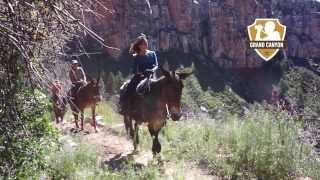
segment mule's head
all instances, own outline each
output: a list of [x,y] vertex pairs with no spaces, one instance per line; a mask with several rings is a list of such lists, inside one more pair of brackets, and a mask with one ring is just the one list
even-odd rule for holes
[[165,99],[168,106],[168,109],[171,116],[172,120],[177,121],[181,118],[182,114],[181,107],[181,99],[183,86],[183,82],[182,81],[192,74],[192,72],[188,73],[180,73],[173,71],[168,71],[162,68],[161,69],[162,71],[164,76],[163,83],[162,82],[163,88],[162,86],[164,95],[163,93]]
[[101,101],[102,97],[101,99],[100,89],[99,91],[100,87],[99,84],[100,78],[96,79],[94,79],[90,80],[86,86],[87,92],[89,97],[92,97],[94,101],[98,102]]

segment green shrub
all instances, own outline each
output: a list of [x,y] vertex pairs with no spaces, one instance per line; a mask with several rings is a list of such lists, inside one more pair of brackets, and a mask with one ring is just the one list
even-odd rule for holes
[[51,109],[51,104],[47,99],[47,97],[40,91],[36,89],[33,91],[26,89],[19,89],[16,95],[17,103],[15,108],[11,107],[12,111],[16,110],[21,113],[18,115],[19,121],[7,121],[3,119],[0,129],[1,136],[0,137],[0,144],[3,148],[0,149],[0,174],[7,178],[19,179],[30,178],[36,178],[40,176],[39,171],[47,168],[47,163],[45,156],[55,144],[57,136],[57,132],[53,127],[51,121],[51,114],[49,110]]
[[106,74],[104,78],[105,80],[105,90],[107,94],[112,95],[113,95],[119,92],[119,90],[124,80],[124,78],[121,72],[119,71],[116,73],[110,72]]
[[[106,124],[109,125],[115,123],[121,123],[122,121],[122,116],[116,112],[115,108],[110,104],[114,102],[107,102],[103,101],[98,104],[96,111],[97,114],[102,116]],[[114,106],[116,106],[115,104]]]
[[209,89],[207,90],[203,90],[200,85],[199,82],[195,76],[191,76],[185,83],[185,86],[182,97],[183,106],[187,107],[188,111],[193,111],[197,114],[199,112],[200,106],[207,108],[209,113],[212,117],[223,117],[225,113],[239,114],[243,114],[243,106],[247,103],[235,93],[232,90],[229,86],[226,86],[224,90],[220,91],[214,91]]
[[301,111],[301,115],[303,115],[305,119],[316,119],[320,114],[320,79],[318,75],[309,70],[305,68],[300,67],[296,67],[289,70],[281,80],[280,83],[281,91],[281,95],[287,100],[288,100],[291,105],[297,108]]
[[50,156],[49,161],[48,176],[54,179],[84,179],[95,176],[95,172],[99,169],[100,163],[99,165],[98,153],[95,151],[94,146],[84,145],[86,144],[81,144],[76,148],[70,147],[66,145],[59,151],[54,151]]
[[316,179],[320,177],[318,170],[320,167],[320,163],[315,160],[310,147],[302,143],[299,139],[299,129],[293,118],[282,112],[276,110],[268,109],[258,106],[254,106],[244,117],[240,118],[234,115],[225,116],[224,121],[219,121],[207,120],[184,123],[178,127],[171,124],[166,127],[166,135],[163,139],[166,155],[174,158],[183,159],[190,161],[196,161],[200,164],[205,165],[212,173],[229,178],[233,178],[248,179],[252,178],[265,179],[286,179],[302,175],[314,177]]

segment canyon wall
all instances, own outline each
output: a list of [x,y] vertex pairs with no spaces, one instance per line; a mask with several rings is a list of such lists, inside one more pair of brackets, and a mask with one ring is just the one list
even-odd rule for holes
[[122,52],[127,49],[131,42],[141,33],[145,33],[149,39],[151,49],[164,52],[173,49],[201,56],[216,62],[225,68],[250,68],[259,67],[263,64],[263,60],[257,56],[253,50],[247,48],[246,42],[248,39],[247,30],[247,26],[253,23],[256,18],[280,18],[281,23],[287,26],[287,38],[288,46],[284,53],[287,57],[306,59],[320,59],[320,5],[319,1],[306,0],[283,0],[279,1],[273,0],[100,0],[90,8],[97,12],[94,14],[89,10],[83,14],[87,25],[93,29],[104,38],[107,45],[117,47],[122,50],[118,51],[106,48],[105,51],[116,60]]

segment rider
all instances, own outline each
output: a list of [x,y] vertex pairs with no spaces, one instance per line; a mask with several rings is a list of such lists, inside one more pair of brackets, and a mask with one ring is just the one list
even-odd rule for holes
[[63,87],[61,82],[59,80],[55,80],[52,85],[51,87],[51,91],[53,95],[58,95],[63,91]]
[[148,50],[148,41],[145,34],[141,34],[130,47],[129,53],[133,55],[134,64],[133,66],[133,70],[134,76],[130,81],[125,83],[120,89],[122,95],[120,99],[121,111],[122,113],[124,109],[127,109],[123,106],[125,106],[129,105],[130,107],[131,101],[127,99],[134,94],[130,94],[133,92],[137,92],[139,94],[143,94],[144,89],[146,85],[149,85],[150,80],[154,75],[155,71],[158,69],[158,65],[156,53],[154,51]]
[[69,73],[69,77],[72,83],[71,93],[71,97],[74,97],[75,93],[82,87],[86,85],[87,81],[86,80],[86,76],[82,67],[80,66],[78,61],[76,60],[72,60],[71,63],[71,67]]

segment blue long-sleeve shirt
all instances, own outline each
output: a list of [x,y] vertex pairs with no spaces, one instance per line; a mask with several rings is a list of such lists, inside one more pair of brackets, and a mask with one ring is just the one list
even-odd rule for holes
[[134,61],[133,72],[134,74],[139,73],[145,73],[146,70],[152,70],[153,72],[157,69],[158,65],[157,57],[155,52],[153,51],[147,51],[146,55],[138,55],[134,56]]

